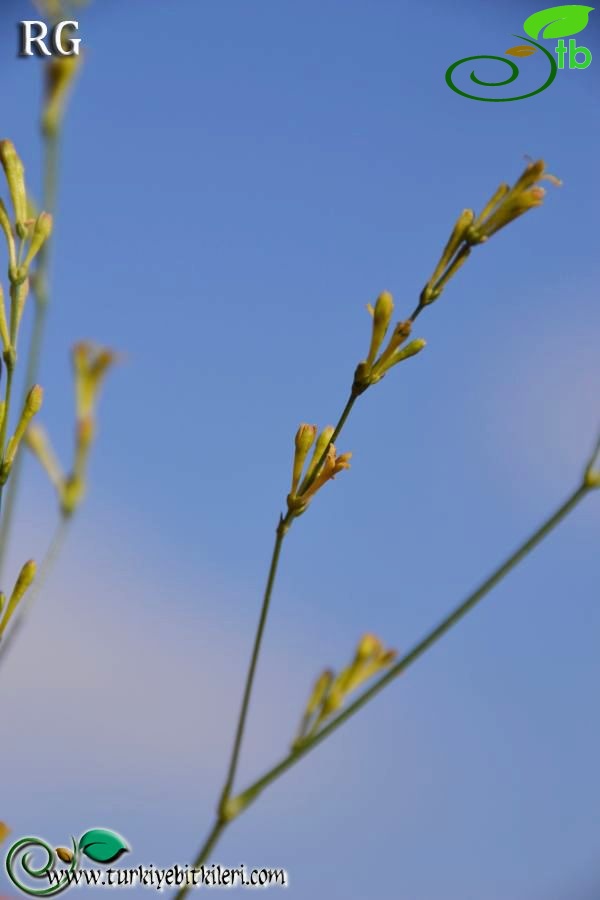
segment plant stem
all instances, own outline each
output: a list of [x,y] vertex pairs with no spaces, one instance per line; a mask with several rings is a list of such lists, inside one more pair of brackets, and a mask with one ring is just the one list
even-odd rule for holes
[[526,557],[577,505],[589,493],[590,488],[582,484],[568,498],[534,533],[471,594],[393,666],[382,675],[372,686],[297,750],[291,753],[281,762],[243,792],[239,799],[245,799],[249,804],[267,786],[350,718],[392,681],[401,674],[466,615]]
[[[3,460],[6,447],[7,432],[11,403],[14,372],[14,365],[10,363],[7,367],[6,385],[2,425],[0,429],[0,460]],[[2,502],[5,484],[0,484],[0,514],[2,511]],[[0,527],[0,542],[2,541],[3,535]],[[0,543],[0,552],[3,549]]]
[[[48,299],[48,283],[51,239],[45,242],[38,255],[37,265],[31,287],[35,298],[35,311],[32,334],[28,351],[23,394],[23,400],[36,380],[39,368],[47,315]],[[45,157],[44,164],[43,207],[46,212],[55,212],[58,183],[59,140],[60,133],[47,133],[44,138]],[[2,574],[18,492],[23,462],[23,454],[17,454],[12,469],[8,484],[4,512],[0,526],[0,576]]]
[[276,530],[276,538],[273,551],[258,624],[251,657],[246,679],[242,703],[239,715],[230,762],[218,809],[222,811],[230,796],[238,764],[255,674],[267,618],[281,551],[283,540],[291,524],[292,517],[289,513],[286,517],[281,517]]
[[[292,524],[294,517],[289,511],[285,517],[281,517],[276,530],[276,537],[258,624],[251,657],[245,683],[244,692],[229,765],[225,782],[219,802],[219,813],[221,817],[231,794],[239,760],[256,670],[266,624],[282,546],[284,538]],[[349,416],[357,396],[352,392],[335,427],[332,437],[313,471],[312,477],[308,479],[305,488],[310,487],[326,457],[329,448],[340,433]]]
[[[236,806],[233,818],[249,806],[263,790],[298,762],[357,712],[428,650],[469,612],[531,552],[579,503],[593,489],[583,482],[540,527],[480,585],[458,606],[369,688],[318,732],[292,751],[281,761],[231,801]],[[197,867],[204,862],[228,822],[220,818],[215,825],[194,863]],[[188,891],[185,886],[176,894],[176,900],[183,897]]]

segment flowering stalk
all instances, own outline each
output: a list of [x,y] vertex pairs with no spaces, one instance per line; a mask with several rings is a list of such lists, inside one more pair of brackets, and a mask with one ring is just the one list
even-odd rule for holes
[[[580,483],[567,499],[542,524],[534,533],[461,603],[407,653],[394,663],[390,655],[386,660],[383,648],[377,647],[372,658],[378,661],[384,673],[355,700],[325,723],[329,711],[324,715],[327,697],[334,683],[333,673],[327,671],[317,680],[301,725],[300,732],[289,753],[278,763],[239,794],[229,800],[224,816],[218,816],[192,866],[198,868],[205,863],[225,828],[257,799],[259,795],[348,720],[422,656],[460,621],[515,568],[595,489],[600,488],[600,439],[586,467]],[[322,712],[319,723],[306,735],[307,715],[311,718],[320,705]],[[339,709],[344,699],[337,694],[331,712]],[[182,900],[189,888],[184,886],[176,893],[176,900]],[[361,655],[359,645],[354,665]],[[348,679],[347,669],[341,679]]]
[[[545,192],[535,184],[544,177],[558,184],[558,179],[546,175],[543,161],[529,164],[512,189],[502,184],[477,218],[472,210],[465,210],[459,218],[430,279],[421,293],[418,304],[412,314],[393,328],[387,345],[383,347],[393,316],[394,306],[391,294],[383,292],[369,311],[372,317],[372,331],[367,357],[356,367],[349,397],[336,426],[324,429],[318,438],[316,426],[301,425],[296,435],[291,488],[287,498],[287,513],[280,517],[243,696],[231,757],[214,824],[194,864],[198,866],[205,862],[227,824],[239,815],[263,789],[356,711],[427,649],[467,612],[565,517],[591,488],[587,481],[596,477],[591,462],[585,481],[556,513],[472,595],[405,657],[393,665],[393,655],[371,636],[359,646],[353,663],[338,676],[326,670],[316,682],[290,753],[280,764],[240,794],[232,796],[256,670],[284,539],[295,518],[305,513],[315,494],[340,471],[349,467],[350,454],[337,454],[335,444],[358,398],[387,374],[393,367],[423,350],[426,342],[419,338],[407,343],[414,323],[424,308],[439,298],[448,283],[467,260],[473,246],[485,242],[497,231],[530,209],[541,204]],[[385,672],[367,691],[336,715],[349,693],[380,670]],[[314,444],[313,456],[305,471],[307,456]],[[178,899],[188,893],[185,886],[177,894]]]

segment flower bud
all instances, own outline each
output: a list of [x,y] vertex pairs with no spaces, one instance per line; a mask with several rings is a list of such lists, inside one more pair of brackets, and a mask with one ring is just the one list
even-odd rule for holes
[[0,638],[1,638],[16,608],[35,578],[36,570],[36,565],[34,561],[30,559],[22,568],[16,582],[5,612],[4,616],[0,622]]
[[295,436],[295,452],[294,456],[291,494],[294,495],[297,489],[302,473],[307,455],[315,440],[317,432],[316,425],[301,424]]
[[31,263],[43,245],[51,235],[53,226],[53,219],[50,213],[42,212],[37,218],[35,222],[27,254],[23,262],[21,269],[27,271]]
[[363,662],[379,655],[383,649],[381,641],[374,634],[366,633],[361,639],[358,645],[356,655],[357,660]]
[[323,429],[317,439],[313,453],[303,484],[303,487],[311,478],[313,473],[325,451],[329,445],[335,430],[332,426],[328,426]]
[[43,401],[43,388],[39,385],[35,384],[30,390],[26,398],[24,409],[24,413],[29,419],[35,415],[41,408]]
[[46,101],[42,116],[42,131],[47,136],[56,135],[61,123],[69,90],[81,63],[81,54],[65,57],[52,57],[47,64],[46,71]]
[[7,480],[20,444],[31,420],[37,413],[41,407],[43,399],[43,389],[38,385],[34,385],[30,390],[26,398],[24,406],[21,415],[14,433],[8,442],[4,456],[0,468],[0,484],[4,484]]
[[366,362],[368,366],[372,365],[384,339],[390,324],[394,309],[394,305],[392,295],[388,292],[383,292],[378,296],[374,309],[368,308],[372,313],[373,319],[372,334],[370,347]]
[[315,682],[313,689],[306,708],[306,715],[311,716],[320,708],[333,681],[334,677],[334,673],[330,670],[324,670]]
[[0,145],[0,163],[4,170],[15,214],[17,232],[21,238],[26,234],[25,222],[27,218],[27,200],[24,177],[24,168],[22,162],[17,153],[13,143],[9,140],[1,140]]
[[7,321],[6,316],[6,312],[4,298],[4,294],[1,283],[0,286],[0,338],[2,341],[4,352],[10,349],[11,345]]

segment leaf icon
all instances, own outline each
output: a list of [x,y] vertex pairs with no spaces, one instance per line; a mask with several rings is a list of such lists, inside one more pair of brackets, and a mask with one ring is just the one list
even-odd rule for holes
[[545,9],[533,14],[526,19],[523,26],[526,34],[535,39],[541,36],[548,39],[564,37],[579,33],[587,26],[589,14],[594,8],[581,5],[564,5]]
[[93,829],[86,832],[79,840],[79,850],[89,858],[96,862],[107,863],[113,862],[123,853],[129,851],[129,848],[122,837],[113,831],[106,829]]
[[73,860],[74,856],[72,851],[66,848],[62,847],[58,847],[55,851],[57,855],[62,862],[69,863]]
[[517,45],[508,49],[505,54],[514,56],[519,57],[526,57],[531,55],[536,52],[537,52],[537,48],[530,45]]

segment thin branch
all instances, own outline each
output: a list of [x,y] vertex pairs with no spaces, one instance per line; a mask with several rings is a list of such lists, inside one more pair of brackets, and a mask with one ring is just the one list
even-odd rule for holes
[[[367,690],[317,733],[291,752],[281,761],[237,796],[229,800],[229,818],[225,819],[221,816],[215,823],[206,841],[192,865],[197,868],[205,862],[227,824],[247,808],[260,794],[267,787],[297,763],[356,713],[427,651],[469,612],[520,563],[540,543],[566,518],[592,489],[584,481],[549,518],[472,593]],[[183,886],[176,894],[175,900],[182,900],[190,886]]]

